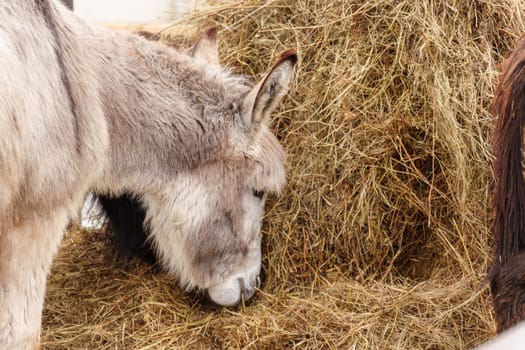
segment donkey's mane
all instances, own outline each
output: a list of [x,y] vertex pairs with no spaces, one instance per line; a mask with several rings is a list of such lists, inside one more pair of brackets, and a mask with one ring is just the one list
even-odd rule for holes
[[[137,49],[137,53],[145,60],[142,62],[148,66],[158,65],[158,59],[166,59],[164,68],[169,70],[169,66],[177,68],[177,78],[193,76],[192,82],[199,88],[202,86],[206,87],[203,92],[213,91],[220,88],[225,97],[235,97],[242,96],[251,90],[254,85],[252,81],[241,75],[235,73],[233,68],[196,60],[192,57],[190,52],[182,48],[176,48],[160,41],[154,41],[141,35],[132,33],[122,32],[121,34],[128,37],[131,44]],[[210,97],[218,97],[212,93]],[[154,52],[153,56],[148,52]],[[191,88],[191,86],[185,86],[185,88]]]

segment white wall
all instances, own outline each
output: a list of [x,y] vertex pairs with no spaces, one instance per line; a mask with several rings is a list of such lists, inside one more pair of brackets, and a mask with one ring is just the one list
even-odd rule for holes
[[74,10],[78,15],[86,20],[94,22],[119,24],[117,23],[165,23],[175,18],[179,14],[190,11],[194,9],[198,0],[74,0]]
[[474,349],[475,350],[520,350],[525,349],[525,323],[523,322],[499,335],[492,340]]

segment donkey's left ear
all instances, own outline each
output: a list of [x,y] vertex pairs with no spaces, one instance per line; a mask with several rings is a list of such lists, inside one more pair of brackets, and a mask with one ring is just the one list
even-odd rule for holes
[[272,112],[277,105],[288,90],[290,82],[293,78],[294,72],[294,67],[298,60],[298,57],[295,49],[291,49],[282,53],[277,61],[264,77],[252,90],[246,97],[243,102],[242,109],[244,117],[252,128],[257,128],[262,124],[267,122]]
[[208,28],[202,33],[194,47],[192,51],[192,57],[197,60],[208,64],[217,65],[219,64],[218,47],[217,28],[213,26]]

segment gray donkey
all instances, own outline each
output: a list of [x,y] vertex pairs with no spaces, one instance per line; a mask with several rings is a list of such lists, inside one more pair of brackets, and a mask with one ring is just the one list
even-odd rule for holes
[[205,33],[192,52],[185,53],[131,34],[116,32],[86,24],[54,0],[1,0],[0,9],[0,349],[33,349],[39,347],[41,315],[47,276],[67,222],[77,214],[87,191],[116,197],[130,195],[140,200],[146,210],[145,222],[151,244],[164,269],[177,275],[183,288],[205,290],[214,302],[229,307],[251,297],[258,284],[261,260],[261,223],[266,192],[278,193],[285,184],[284,151],[268,127],[270,114],[287,91],[298,56],[292,50],[285,52],[259,83],[254,84],[219,66],[215,31]]

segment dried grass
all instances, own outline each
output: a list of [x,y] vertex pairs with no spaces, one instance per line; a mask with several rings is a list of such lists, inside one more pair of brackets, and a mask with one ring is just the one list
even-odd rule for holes
[[190,18],[198,28],[214,22],[222,27],[221,56],[226,63],[240,68],[241,73],[259,77],[282,49],[298,46],[301,59],[294,87],[272,124],[288,153],[289,184],[282,198],[269,204],[264,233],[266,283],[252,304],[231,310],[201,304],[197,297],[185,295],[174,285],[175,281],[138,263],[119,269],[104,242],[104,233],[87,233],[74,230],[69,234],[51,276],[44,315],[44,348],[49,349],[158,349],[165,348],[342,349],[465,349],[483,342],[494,334],[490,300],[484,279],[490,257],[490,232],[491,155],[489,145],[491,118],[488,112],[499,62],[525,27],[522,21],[525,3],[515,0],[459,0],[437,1],[390,0],[289,0],[273,1],[247,0],[234,4],[217,6]]

